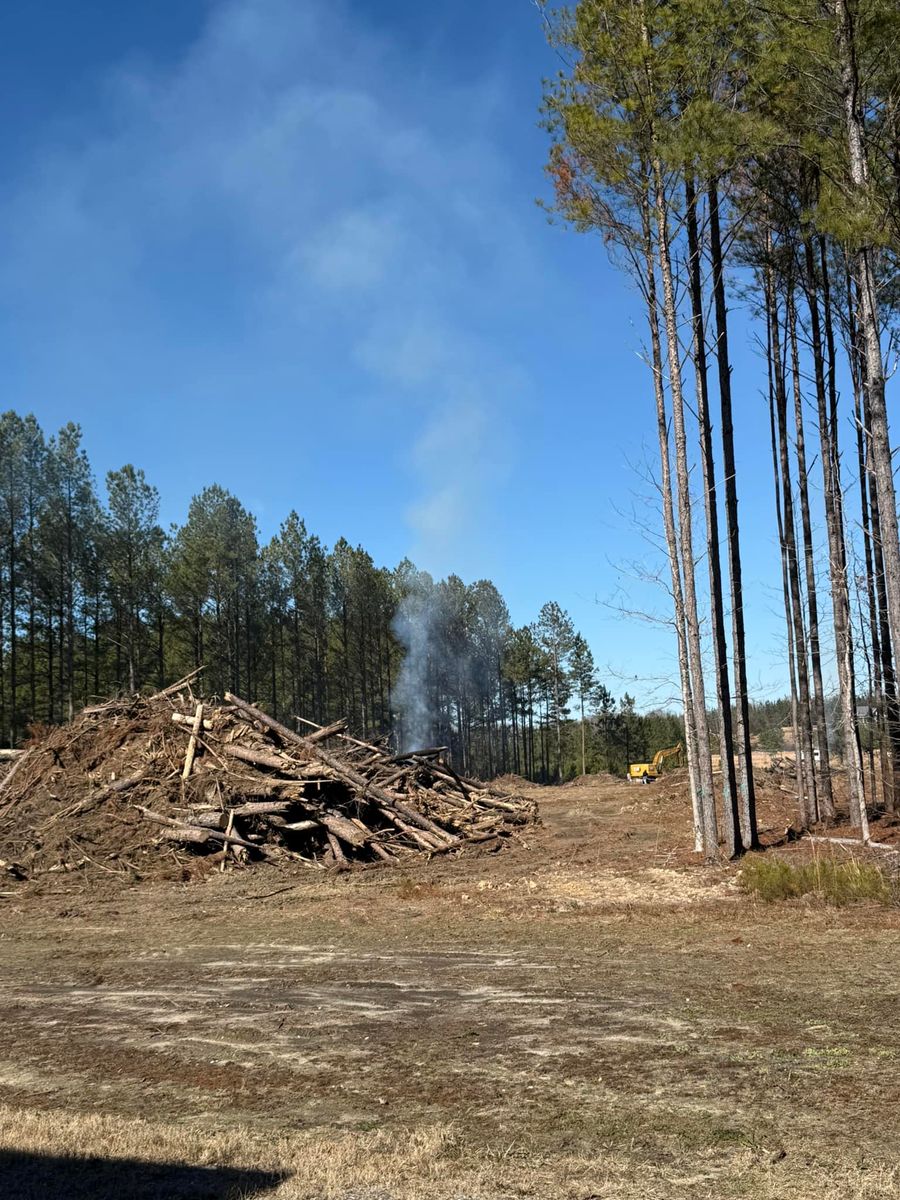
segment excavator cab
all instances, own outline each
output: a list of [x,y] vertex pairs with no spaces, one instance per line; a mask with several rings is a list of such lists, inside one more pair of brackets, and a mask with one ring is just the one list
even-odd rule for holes
[[658,751],[651,762],[629,764],[626,780],[631,783],[636,782],[646,784],[659,778],[662,773],[662,762],[671,757],[680,757],[683,751],[683,747],[681,743],[676,746]]

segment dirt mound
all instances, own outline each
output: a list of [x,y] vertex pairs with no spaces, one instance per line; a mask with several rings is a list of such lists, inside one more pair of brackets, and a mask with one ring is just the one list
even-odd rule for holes
[[492,784],[497,787],[505,791],[517,792],[523,789],[532,789],[541,786],[516,773],[507,773],[492,778]]
[[184,876],[200,866],[230,860],[237,864],[297,862],[316,868],[345,868],[355,863],[401,863],[412,856],[455,853],[473,844],[494,848],[537,817],[535,803],[500,788],[462,779],[442,760],[440,747],[394,756],[386,746],[365,743],[347,736],[342,722],[301,736],[238,697],[228,695],[223,705],[196,700],[185,684],[148,698],[132,697],[85,709],[70,724],[50,730],[19,757],[0,782],[0,859],[8,874],[20,880],[55,871],[101,872],[127,879]]
[[623,782],[623,778],[615,775],[609,772],[597,772],[580,775],[567,782],[562,786],[569,787],[588,787],[613,784],[619,784]]

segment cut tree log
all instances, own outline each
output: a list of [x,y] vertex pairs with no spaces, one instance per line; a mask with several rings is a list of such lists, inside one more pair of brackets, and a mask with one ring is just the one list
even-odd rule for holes
[[18,758],[0,782],[0,794],[8,789],[13,780],[29,756],[29,752],[27,751]]
[[328,726],[317,729],[314,733],[307,736],[306,741],[313,743],[325,740],[342,732],[346,729],[346,720],[342,719]]
[[332,834],[354,847],[363,847],[371,840],[371,834],[363,832],[350,820],[333,813],[325,813],[318,819],[322,826]]
[[149,702],[157,701],[174,695],[181,691],[200,675],[204,671],[204,666],[199,666],[181,679],[165,688],[153,694],[148,698]]
[[223,753],[240,760],[257,766],[261,766],[284,773],[290,772],[292,765],[289,760],[275,753],[245,747],[235,743],[223,743],[220,747]]
[[258,844],[244,839],[212,828],[200,827],[160,814],[143,806],[136,805],[146,818],[161,825],[174,833],[183,834],[183,840],[193,842],[201,842],[209,838],[260,852],[264,849]]
[[[411,809],[395,796],[387,792],[321,748],[316,747],[315,755],[338,776],[358,789],[363,796],[370,794],[378,799],[389,808],[393,808],[412,824],[433,834],[449,846],[459,844],[459,838],[443,830],[434,822]],[[307,751],[312,750],[307,739],[293,732],[254,706],[231,693],[225,692],[225,699],[268,728],[289,744],[295,745]]]
[[61,821],[83,813],[103,803],[112,797],[134,788],[144,780],[146,772],[142,770],[134,774],[112,782],[89,795],[75,804],[55,812],[41,828],[45,829]]
[[805,840],[817,843],[828,843],[865,849],[874,849],[888,852],[894,854],[900,854],[900,849],[889,844],[876,842],[859,838],[830,837],[807,834]]
[[283,815],[289,812],[295,805],[293,801],[262,801],[258,802],[248,802],[244,804],[232,807],[229,811],[235,817],[265,816],[272,815]]
[[344,868],[348,866],[347,860],[344,854],[337,837],[328,830],[326,834],[330,849],[339,868]]
[[[171,715],[171,719],[176,725],[191,727],[195,719],[193,715],[183,714],[174,710]],[[214,728],[214,723],[205,717],[202,722],[202,728],[206,731],[212,731]]]
[[190,776],[192,770],[198,737],[203,721],[203,705],[201,701],[197,704],[190,736],[185,756],[182,779],[187,780]]
[[[23,877],[40,874],[59,861],[59,847],[69,842],[87,845],[95,869],[118,875],[129,856],[142,855],[139,874],[147,878],[155,862],[168,873],[173,852],[186,866],[199,853],[211,864],[221,862],[226,852],[249,867],[261,856],[321,866],[377,865],[464,848],[467,843],[510,836],[536,817],[534,802],[462,780],[430,753],[414,753],[398,762],[388,744],[369,744],[344,733],[344,721],[316,727],[308,736],[296,733],[248,702],[233,696],[220,705],[192,695],[185,689],[153,701],[139,696],[122,697],[53,730],[23,753],[11,758],[0,806],[0,855],[9,862],[28,864]],[[53,837],[41,836],[49,823],[54,825]],[[184,745],[174,730],[184,730]]]

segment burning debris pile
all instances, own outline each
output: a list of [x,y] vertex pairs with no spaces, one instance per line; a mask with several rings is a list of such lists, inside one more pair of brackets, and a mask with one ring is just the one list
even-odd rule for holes
[[344,722],[297,734],[241,698],[226,693],[224,704],[196,700],[184,682],[152,697],[129,697],[85,709],[71,724],[51,730],[17,757],[0,783],[0,856],[7,872],[23,880],[45,872],[90,867],[132,878],[158,875],[162,864],[197,862],[198,854],[214,861],[242,863],[295,861],[314,867],[348,868],[352,863],[401,863],[413,856],[455,853],[474,843],[494,848],[537,817],[534,803],[457,775],[434,748],[395,756],[387,746],[364,743],[346,734]]

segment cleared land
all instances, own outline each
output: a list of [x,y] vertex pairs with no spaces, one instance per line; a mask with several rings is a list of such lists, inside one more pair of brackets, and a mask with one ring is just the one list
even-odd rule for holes
[[900,1197],[900,1172],[894,1164],[900,1094],[896,969],[900,913],[873,905],[834,910],[803,902],[765,906],[741,894],[735,869],[703,871],[688,856],[684,787],[676,781],[645,788],[593,781],[540,792],[544,826],[526,837],[528,848],[422,864],[406,875],[383,869],[338,876],[211,873],[201,881],[106,891],[57,878],[39,891],[7,895],[0,944],[0,1171],[5,1195],[20,1197],[252,1197],[378,1200],[521,1197],[743,1197]]

